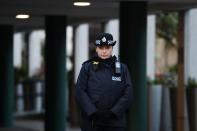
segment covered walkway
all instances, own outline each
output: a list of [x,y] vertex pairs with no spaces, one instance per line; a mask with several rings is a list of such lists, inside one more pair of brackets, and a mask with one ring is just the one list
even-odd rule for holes
[[[66,100],[69,93],[74,96],[74,89],[69,92],[67,89],[68,84],[68,76],[65,67],[67,61],[65,60],[66,48],[66,35],[65,26],[72,25],[76,27],[76,25],[86,22],[93,22],[97,21],[101,22],[112,19],[118,18],[120,22],[119,26],[120,52],[120,58],[123,63],[127,64],[131,72],[135,97],[133,108],[128,114],[129,122],[128,127],[128,131],[147,131],[148,127],[148,116],[147,112],[148,106],[147,99],[147,95],[146,60],[147,34],[147,14],[153,14],[158,12],[179,11],[179,34],[178,39],[179,45],[178,49],[180,54],[179,61],[179,74],[178,93],[176,101],[177,102],[176,125],[177,126],[176,131],[184,131],[184,56],[184,24],[185,12],[189,9],[197,7],[197,3],[196,0],[182,0],[178,1],[166,0],[129,1],[117,0],[96,0],[88,7],[77,7],[73,6],[73,0],[53,0],[49,1],[45,0],[16,0],[18,1],[1,0],[0,3],[0,81],[0,101],[1,105],[0,112],[0,130],[15,131],[19,130],[40,131],[63,131],[67,129],[69,131],[75,131],[75,129],[69,129],[65,119],[67,107]],[[35,121],[14,121],[13,112],[14,94],[14,80],[13,57],[13,34],[18,31],[24,30],[30,32],[35,29],[45,29],[46,36],[44,49],[45,75],[45,98],[44,102],[45,106],[45,128],[43,122]],[[31,15],[30,19],[20,21],[14,17],[19,13],[25,14],[27,13]]]

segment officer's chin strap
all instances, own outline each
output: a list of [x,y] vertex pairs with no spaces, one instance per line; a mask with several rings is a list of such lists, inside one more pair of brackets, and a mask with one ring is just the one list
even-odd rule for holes
[[121,74],[121,66],[119,56],[119,54],[115,62],[115,75],[120,76]]

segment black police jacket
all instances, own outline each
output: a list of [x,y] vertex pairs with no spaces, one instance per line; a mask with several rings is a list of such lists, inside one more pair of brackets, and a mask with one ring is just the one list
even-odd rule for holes
[[114,68],[116,57],[111,57],[108,61],[104,61],[96,57],[83,63],[82,66],[81,70],[79,74],[76,86],[76,98],[79,105],[82,111],[82,119],[86,119],[86,118],[90,120],[90,116],[96,112],[98,111],[102,111],[109,110],[114,113],[116,117],[112,119],[108,119],[104,120],[94,119],[94,124],[112,126],[117,126],[124,127],[126,124],[125,114],[127,109],[130,107],[132,100],[132,87],[131,80],[128,69],[126,65],[121,63],[121,73],[118,77],[114,72]]

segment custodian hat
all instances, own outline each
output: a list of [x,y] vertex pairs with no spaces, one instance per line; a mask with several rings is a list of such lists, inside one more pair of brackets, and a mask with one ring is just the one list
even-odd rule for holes
[[114,46],[116,43],[116,41],[113,41],[113,36],[111,34],[107,33],[100,33],[97,37],[95,43],[96,46],[105,45]]

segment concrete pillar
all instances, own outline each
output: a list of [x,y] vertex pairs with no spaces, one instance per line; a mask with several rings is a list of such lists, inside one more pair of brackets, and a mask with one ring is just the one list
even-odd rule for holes
[[[147,76],[149,80],[154,80],[155,78],[155,47],[156,27],[156,19],[155,15],[148,15],[147,18],[147,52],[146,57],[147,55],[147,61],[146,65],[147,69]],[[156,115],[159,113],[160,114],[160,110],[162,110],[158,107],[161,107],[161,105],[159,106],[153,105],[154,101],[160,101],[161,103],[161,100],[159,99],[156,100],[152,99],[153,95],[153,94],[150,93],[156,91],[154,90],[150,90],[155,88],[152,88],[154,87],[150,88],[149,89],[149,99],[148,97],[149,104],[148,119],[149,117],[148,124],[148,130],[151,131],[155,130],[159,130],[160,124],[160,115],[158,116]],[[157,113],[152,110],[153,106],[154,108],[158,108],[158,111],[159,112]],[[156,118],[159,118],[159,120],[156,120]],[[161,98],[161,97],[162,96],[158,97]],[[156,124],[157,123],[159,124]]]
[[156,35],[155,37],[156,33],[156,19],[155,15],[149,15],[147,18],[147,66],[146,64],[147,68],[147,75],[152,81],[155,77],[155,41]]
[[[89,56],[89,25],[87,24],[82,24],[77,27],[76,26],[75,34],[75,38],[74,60],[75,65],[74,70],[74,82],[76,83],[78,76],[80,70],[83,62],[87,60],[88,60]],[[78,119],[78,112],[75,97],[75,90],[74,88],[70,88],[70,106],[71,104],[70,113],[71,123],[74,127],[75,126],[77,125],[79,120]]]
[[185,82],[187,82],[188,78],[191,77],[196,79],[197,81],[197,61],[196,57],[197,53],[196,54],[197,46],[196,42],[197,40],[197,22],[197,9],[192,9],[187,12],[185,17]]
[[73,66],[70,56],[71,58],[73,54],[73,27],[71,26],[67,26],[66,31],[67,31],[66,36],[66,50],[67,56],[66,54],[67,58],[66,57],[67,64],[66,62],[67,66],[66,64],[67,71],[68,71],[72,70]]
[[39,69],[40,69],[42,60],[41,52],[42,48],[42,43],[45,37],[45,34],[43,30],[38,30],[40,31],[35,31],[31,32],[29,40],[29,62],[28,66],[29,64],[29,69],[28,74],[29,72],[29,77],[31,77],[37,74],[35,73],[38,73]]
[[13,112],[14,86],[14,78],[13,59],[13,26],[11,25],[0,25],[0,105],[1,103],[0,112],[0,127],[9,127],[13,125]]
[[[197,36],[196,38],[197,32],[197,13],[197,9],[191,9],[185,13],[185,47],[184,49],[185,53],[184,58],[185,56],[185,74],[184,81],[185,79],[185,84],[187,84],[188,78],[194,78],[197,82],[197,70],[195,66],[197,66],[197,60],[195,55],[197,54],[196,52],[197,48],[196,42],[197,40]],[[189,120],[189,115],[188,111],[190,107],[191,106],[186,106],[187,108],[185,110],[187,117],[187,123]],[[197,109],[197,103],[196,105],[191,108]],[[190,128],[191,131],[193,127],[192,126],[187,126]],[[197,123],[195,123],[196,127],[195,127],[197,130]],[[189,105],[191,103],[186,101],[186,105],[187,105],[187,102],[188,102]],[[196,115],[194,118],[197,118],[197,112]],[[188,96],[186,97],[189,98],[190,96]],[[191,94],[191,98],[192,96]],[[188,125],[188,123],[186,124]],[[194,128],[193,130],[195,130]]]
[[45,88],[45,112],[45,131],[65,131],[66,115],[66,90],[67,80],[65,67],[66,45],[66,17],[64,16],[46,16],[45,19],[46,38],[45,53],[45,76],[46,74],[45,83],[46,87]]
[[116,45],[112,48],[114,48],[113,51],[113,55],[117,56],[118,58],[119,52],[119,20],[117,19],[113,19],[115,20],[111,20],[107,22],[104,28],[106,29],[104,29],[105,31],[103,32],[111,33],[113,36],[114,40],[116,40]]
[[88,60],[89,50],[89,25],[87,24],[83,24],[79,25],[76,29],[75,38],[75,83],[77,80],[77,78],[83,62],[87,60]]
[[[67,118],[65,119],[69,118],[69,124],[72,125],[73,119],[75,119],[79,118],[77,116],[77,111],[76,113],[75,111],[77,108],[76,104],[75,103],[75,99],[73,102],[72,99],[76,97],[75,96],[74,94],[71,94],[70,90],[74,91],[74,86],[70,86],[74,84],[72,80],[72,82],[69,81],[74,79],[73,64],[72,58],[73,54],[73,45],[74,47],[73,40],[73,27],[71,26],[67,26],[66,31],[66,69],[68,73],[69,71],[68,75],[69,77],[67,85],[68,88],[66,88],[66,106],[69,108],[66,108],[66,114]],[[75,113],[72,113],[73,109],[74,111]],[[74,105],[70,104],[73,103],[76,105]],[[73,115],[77,117],[75,117],[73,118]]]
[[20,33],[15,33],[14,36],[14,42],[13,40],[14,44],[14,67],[16,67],[20,68],[22,65],[22,50],[24,42],[23,40],[24,34],[25,33],[18,32]]
[[121,61],[127,64],[131,74],[133,86],[133,91],[134,99],[132,109],[128,115],[129,118],[127,131],[146,131],[147,129],[147,97],[146,76],[146,41],[147,25],[146,27],[147,21],[147,2],[129,2],[123,1],[125,2],[120,2],[120,15],[119,13],[120,21],[120,57]]
[[[89,56],[89,25],[87,24],[80,24],[82,25],[78,25],[75,30],[74,41],[75,43],[74,48],[74,83],[76,83],[78,76],[79,73],[83,62],[87,60],[88,60]],[[70,117],[71,125],[75,126],[78,125],[78,112],[75,97],[75,89],[71,87],[70,90],[70,109]]]

